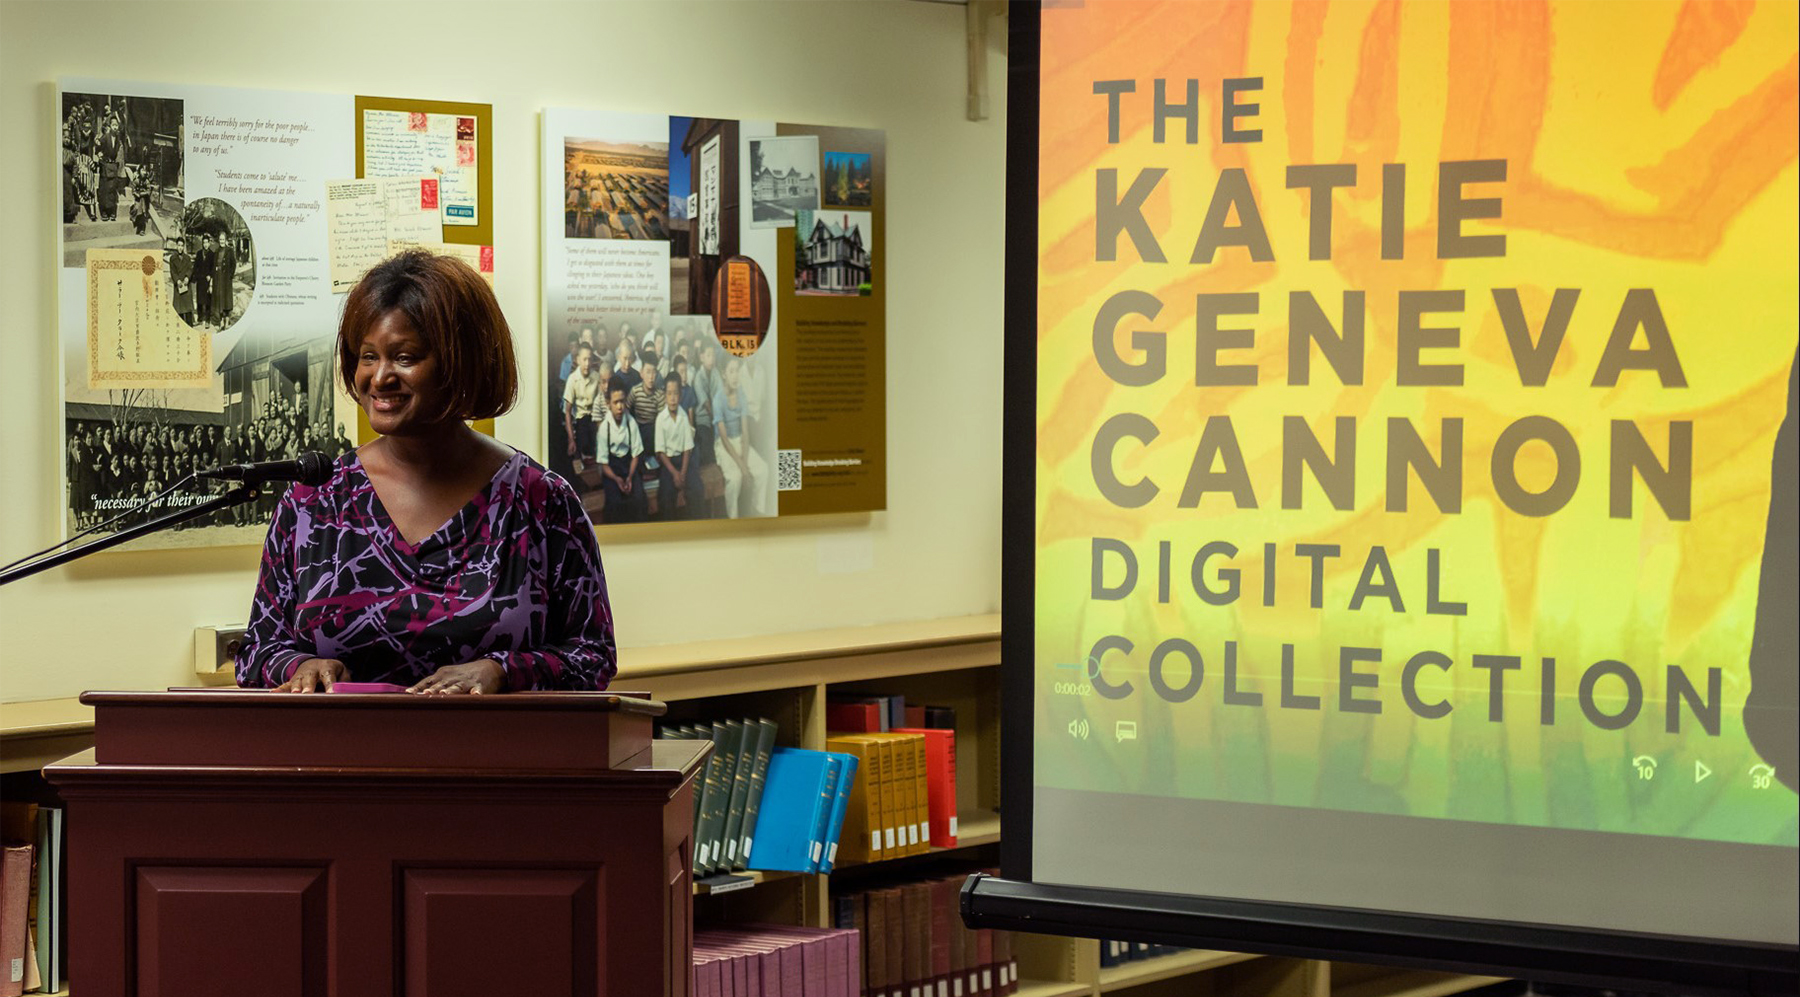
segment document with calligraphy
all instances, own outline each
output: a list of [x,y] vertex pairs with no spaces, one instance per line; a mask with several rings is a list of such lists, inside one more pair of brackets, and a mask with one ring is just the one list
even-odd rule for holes
[[161,250],[93,249],[87,250],[87,387],[173,388],[209,386],[213,377],[210,334],[193,330],[180,319],[168,299],[166,267]]

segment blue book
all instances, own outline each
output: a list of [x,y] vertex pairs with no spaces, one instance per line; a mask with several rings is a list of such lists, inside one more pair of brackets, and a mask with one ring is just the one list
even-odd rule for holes
[[814,836],[824,820],[828,821],[830,808],[836,797],[836,770],[827,752],[780,747],[771,754],[765,779],[761,806],[748,864],[749,869],[776,871],[812,872],[818,869],[812,857]]
[[830,873],[834,867],[838,840],[840,836],[859,763],[856,756],[846,753],[830,752],[831,756],[840,762],[841,768],[837,782],[836,797],[830,811],[828,823],[822,841],[823,847],[818,872]]
[[820,801],[821,805],[810,833],[808,852],[809,872],[822,872],[832,811],[837,807],[839,800],[837,786],[841,783],[844,770],[843,755],[839,753],[821,752],[826,756],[828,768],[826,787]]

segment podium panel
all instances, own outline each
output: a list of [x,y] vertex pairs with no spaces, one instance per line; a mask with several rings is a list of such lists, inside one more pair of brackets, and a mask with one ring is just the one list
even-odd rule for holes
[[[89,751],[45,768],[66,801],[71,983],[77,993],[348,995],[532,993],[678,995],[690,994],[692,789],[710,742],[650,739],[650,721],[661,705],[605,694],[519,694],[479,697],[296,695],[234,691],[89,695],[104,760]],[[457,763],[432,766],[429,748],[453,715],[472,717],[461,742],[441,753]],[[297,763],[311,740],[334,740],[320,764]],[[345,731],[381,733],[348,746]],[[166,742],[155,734],[162,723],[179,725]]]
[[601,964],[598,944],[604,933],[604,869],[541,870],[477,868],[402,870],[405,992],[409,997],[454,993],[545,993],[587,997],[598,994]]
[[[324,993],[326,961],[327,874],[323,868],[199,867],[139,865],[136,877],[136,993],[145,997],[240,993],[223,981],[256,977],[261,993],[274,997]],[[241,942],[235,948],[217,944],[222,926]]]

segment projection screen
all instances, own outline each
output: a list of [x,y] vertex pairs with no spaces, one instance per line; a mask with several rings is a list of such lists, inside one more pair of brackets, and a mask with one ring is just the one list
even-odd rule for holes
[[1425,917],[1467,936],[1490,924],[1527,925],[1637,941],[1680,940],[1791,959],[1800,935],[1796,737],[1795,357],[1800,318],[1800,186],[1796,163],[1796,5],[1463,1],[1439,4],[1108,0],[1013,7],[1036,22],[1035,51],[1014,51],[1013,86],[1031,61],[1030,105],[1013,93],[1009,291],[1007,617],[1010,714],[1005,876],[1038,884]]

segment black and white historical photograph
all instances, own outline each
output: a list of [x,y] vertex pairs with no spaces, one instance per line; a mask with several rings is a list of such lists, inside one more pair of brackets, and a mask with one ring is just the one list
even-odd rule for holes
[[795,291],[803,295],[865,296],[872,293],[873,216],[869,211],[823,210],[798,212],[794,231]]
[[[103,524],[174,485],[193,471],[219,465],[290,459],[309,449],[334,458],[351,448],[352,425],[334,411],[335,356],[331,341],[274,340],[267,334],[240,335],[217,368],[222,393],[141,389],[107,391],[107,401],[65,403],[67,509],[71,532]],[[276,485],[256,501],[184,524],[138,543],[153,546],[179,546],[256,541],[265,529],[282,489]],[[159,515],[195,505],[224,490],[224,484],[191,482],[142,515]],[[139,521],[131,519],[113,526],[107,533]]]
[[65,92],[61,108],[61,200],[65,267],[85,267],[87,249],[161,249],[184,208],[183,100]]
[[189,204],[174,223],[165,246],[171,301],[180,318],[193,329],[221,332],[234,325],[250,305],[256,281],[256,261],[253,237],[241,214],[229,204],[216,198],[200,198]]
[[802,209],[816,209],[820,204],[819,148],[817,136],[753,137],[748,142],[750,162],[749,177],[752,201],[752,226],[758,228],[788,227],[794,224],[795,212]]

